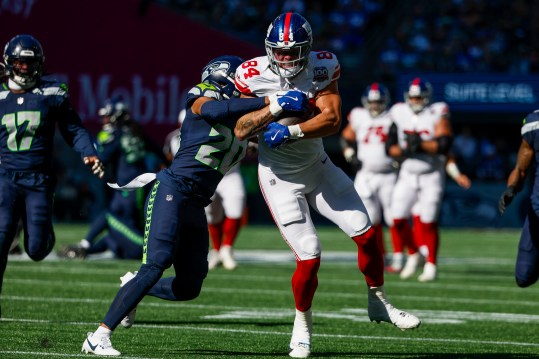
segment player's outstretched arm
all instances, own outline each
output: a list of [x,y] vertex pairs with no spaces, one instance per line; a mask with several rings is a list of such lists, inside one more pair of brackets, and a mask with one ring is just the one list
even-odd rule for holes
[[527,174],[527,172],[532,163],[534,156],[534,149],[523,139],[520,146],[515,167],[510,174],[507,181],[507,188],[501,196],[499,200],[498,207],[500,214],[504,214],[506,208],[521,189]]

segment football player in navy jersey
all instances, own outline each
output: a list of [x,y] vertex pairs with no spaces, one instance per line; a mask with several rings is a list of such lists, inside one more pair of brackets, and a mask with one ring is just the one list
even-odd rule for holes
[[33,36],[24,34],[15,36],[6,44],[3,55],[4,70],[7,80],[0,89],[0,199],[0,280],[0,291],[3,276],[7,263],[8,252],[14,237],[19,219],[23,220],[25,251],[32,260],[37,261],[44,259],[52,250],[55,240],[52,224],[53,198],[56,181],[53,166],[53,141],[56,125],[69,146],[81,154],[84,164],[90,166],[94,174],[102,178],[104,174],[103,167],[97,156],[90,137],[70,102],[66,86],[50,78],[43,76],[44,53],[40,43]]
[[[103,129],[98,133],[96,142],[98,155],[107,170],[107,181],[122,184],[126,184],[133,178],[148,171],[147,159],[151,155],[158,159],[162,169],[167,161],[160,147],[146,135],[141,125],[133,119],[126,102],[119,98],[106,99],[98,114],[102,117]],[[144,227],[143,208],[146,193],[142,187],[134,191],[113,191],[108,209],[94,219],[84,239],[77,245],[63,246],[58,253],[59,256],[69,258],[84,258],[89,254],[100,253],[110,249],[116,258],[137,259],[142,258],[142,232]],[[109,232],[102,241],[95,241],[105,231]]]
[[[209,271],[207,259],[209,244],[208,228],[204,208],[209,204],[218,184],[228,170],[244,157],[247,146],[247,139],[240,140],[247,129],[258,128],[262,130],[271,122],[284,112],[308,113],[309,104],[306,96],[297,91],[289,91],[258,98],[237,98],[240,94],[233,83],[236,69],[244,60],[235,56],[222,56],[212,60],[202,71],[202,82],[189,91],[186,101],[186,116],[180,132],[180,147],[171,165],[157,174],[156,179],[146,201],[145,215],[146,221],[142,264],[137,273],[129,272],[121,278],[121,286],[102,323],[95,332],[88,333],[82,347],[82,352],[113,356],[121,354],[112,347],[110,339],[112,332],[120,323],[128,329],[133,323],[137,305],[146,294],[166,300],[179,301],[192,300],[199,295],[203,281]],[[164,271],[174,264],[175,277],[161,278]]]
[[526,217],[521,234],[518,249],[516,263],[515,276],[516,282],[519,287],[527,287],[537,282],[539,278],[539,231],[536,229],[539,228],[539,113],[538,109],[525,117],[521,131],[522,139],[515,167],[510,174],[507,181],[507,187],[499,200],[499,211],[503,215],[507,207],[516,195],[522,188],[529,170],[535,162],[536,167],[534,182],[529,205]]

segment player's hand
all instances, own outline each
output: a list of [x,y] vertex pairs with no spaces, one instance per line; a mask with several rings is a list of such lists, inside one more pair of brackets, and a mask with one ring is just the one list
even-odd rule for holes
[[271,122],[264,133],[264,139],[267,145],[271,148],[276,148],[285,143],[289,140],[290,136],[290,132],[287,126],[275,122]]
[[420,148],[422,140],[419,134],[414,132],[410,134],[406,134],[406,138],[407,148],[403,152],[407,155],[414,154],[420,151],[421,147]]
[[507,206],[511,203],[516,194],[516,190],[515,186],[508,186],[500,198],[498,204],[498,208],[501,215],[503,215],[505,211]]
[[105,172],[103,163],[99,160],[97,156],[87,156],[89,157],[84,157],[83,160],[84,164],[90,167],[94,175],[98,176],[100,179],[104,177]]
[[269,104],[270,111],[275,118],[285,111],[290,112],[297,114],[305,114],[310,112],[310,107],[308,99],[306,95],[302,92],[295,90],[288,91],[280,91],[274,94],[269,96],[270,106]]

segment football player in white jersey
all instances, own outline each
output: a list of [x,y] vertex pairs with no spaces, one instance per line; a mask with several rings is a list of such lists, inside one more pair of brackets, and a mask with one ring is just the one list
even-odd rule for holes
[[[350,178],[330,160],[323,147],[322,137],[337,134],[341,123],[341,101],[337,82],[340,76],[339,62],[333,53],[326,51],[311,51],[312,33],[309,23],[298,13],[282,13],[270,24],[265,41],[267,56],[256,57],[243,63],[236,72],[236,86],[245,95],[266,96],[282,90],[295,89],[307,95],[314,108],[312,118],[300,123],[287,126],[276,122],[270,123],[264,132],[258,134],[259,148],[259,181],[265,200],[284,239],[295,254],[297,267],[292,277],[292,288],[295,301],[296,312],[290,345],[290,357],[307,358],[311,352],[312,318],[311,306],[318,283],[317,273],[320,265],[321,248],[319,239],[309,211],[309,206],[336,224],[358,245],[358,268],[364,274],[368,289],[368,314],[371,321],[391,323],[403,330],[417,328],[421,322],[417,317],[393,307],[386,297],[384,289],[384,265],[382,252],[378,246],[368,214]],[[244,128],[244,137],[256,133]]]
[[[246,197],[244,182],[239,169],[240,165],[239,162],[229,170],[218,185],[215,193],[212,197],[212,202],[205,209],[212,249],[208,253],[208,268],[211,270],[222,264],[224,269],[231,270],[237,268],[237,263],[233,253],[233,245],[237,237],[242,224],[242,217],[245,205]],[[187,110],[183,109],[179,112],[178,121],[178,128],[167,135],[163,151],[171,163],[180,146],[180,131]]]
[[447,158],[452,142],[453,135],[449,118],[449,110],[447,104],[442,102],[430,103],[432,96],[432,88],[430,84],[417,77],[410,82],[404,96],[406,102],[394,104],[389,111],[394,123],[390,131],[387,144],[388,154],[396,158],[404,158],[401,164],[398,179],[393,192],[391,211],[398,240],[407,241],[409,255],[406,263],[400,274],[403,279],[411,277],[423,260],[416,242],[409,240],[409,219],[412,214],[412,208],[416,203],[418,215],[416,232],[422,237],[418,241],[426,244],[428,253],[422,274],[417,278],[422,282],[435,280],[437,275],[436,263],[439,240],[438,219],[445,183],[445,169]]
[[[397,177],[397,170],[396,161],[385,153],[385,144],[392,121],[387,110],[390,102],[390,95],[388,90],[383,84],[373,83],[367,86],[361,98],[363,107],[356,107],[351,110],[348,116],[348,123],[341,134],[344,158],[350,163],[357,162],[359,167],[354,180],[354,184],[366,208],[375,231],[377,242],[385,254],[384,245],[382,215],[386,224],[391,228],[393,223],[390,214],[390,206],[391,196]],[[390,271],[396,270],[389,266]]]

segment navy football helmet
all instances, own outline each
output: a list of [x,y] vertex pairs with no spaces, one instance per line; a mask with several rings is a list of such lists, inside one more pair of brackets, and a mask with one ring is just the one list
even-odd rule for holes
[[216,58],[210,61],[203,69],[201,78],[201,82],[210,84],[216,87],[224,98],[227,99],[234,97],[239,97],[240,93],[235,86],[234,79],[236,70],[244,61],[241,57],[225,55]]
[[109,98],[111,99],[106,99],[102,107],[98,110],[98,115],[102,117],[107,117],[110,124],[114,126],[119,126],[129,121],[130,115],[128,106],[126,102],[119,98]]
[[[418,113],[422,111],[425,107],[429,105],[432,97],[432,88],[431,84],[425,81],[420,78],[414,78],[409,84],[407,89],[404,95],[405,100],[411,108],[413,112]],[[412,103],[411,98],[418,98],[422,100],[418,102],[414,101]]]
[[362,103],[364,107],[368,110],[372,117],[376,117],[380,115],[384,111],[385,111],[390,102],[390,95],[388,89],[383,85],[379,83],[373,83],[367,86],[361,98]]
[[313,40],[311,27],[305,18],[296,13],[288,12],[280,15],[271,23],[267,31],[265,42],[266,51],[269,59],[271,69],[277,74],[284,78],[290,78],[295,76],[303,70],[307,64]]
[[[4,74],[10,78],[11,80],[24,89],[34,86],[41,76],[43,72],[43,64],[45,59],[42,47],[38,40],[30,35],[22,34],[14,37],[5,45],[3,57],[4,63]],[[27,64],[27,69],[23,69],[20,65],[22,63]]]

